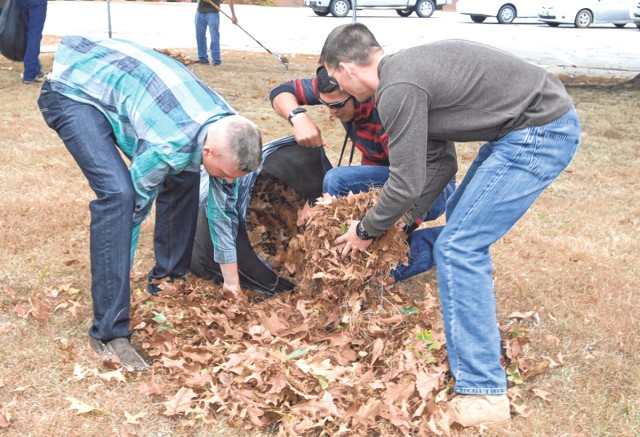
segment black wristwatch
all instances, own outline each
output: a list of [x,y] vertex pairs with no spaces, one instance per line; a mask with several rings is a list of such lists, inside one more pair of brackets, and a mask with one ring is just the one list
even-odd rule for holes
[[359,239],[364,240],[371,240],[376,238],[370,235],[369,235],[362,225],[361,221],[357,223],[356,229],[356,233]]
[[292,120],[294,116],[301,113],[305,113],[307,112],[305,108],[299,107],[294,109],[289,113],[288,118],[289,123],[292,125]]

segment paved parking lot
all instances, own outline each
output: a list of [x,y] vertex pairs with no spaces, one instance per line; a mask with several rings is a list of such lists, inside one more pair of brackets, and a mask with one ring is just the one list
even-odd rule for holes
[[[570,73],[630,78],[640,73],[640,31],[632,24],[620,29],[610,25],[584,29],[569,27],[552,28],[535,20],[518,20],[512,25],[501,25],[491,18],[481,24],[473,23],[468,17],[452,12],[436,11],[431,18],[400,17],[394,11],[364,10],[357,12],[357,21],[368,25],[388,53],[436,40],[456,38],[472,40],[492,45],[513,53],[533,63],[555,71]],[[341,18],[316,16],[309,8],[265,7],[236,4],[235,9],[241,26],[273,52],[284,54],[319,54],[326,36],[335,26],[353,21],[351,16]],[[195,48],[194,19],[196,3],[110,2],[112,37],[130,39],[155,48]],[[44,31],[45,35],[79,34],[96,37],[108,37],[108,10],[106,2],[76,1],[72,2],[49,2],[47,19]],[[260,46],[225,17],[221,17],[222,50],[265,51]]]

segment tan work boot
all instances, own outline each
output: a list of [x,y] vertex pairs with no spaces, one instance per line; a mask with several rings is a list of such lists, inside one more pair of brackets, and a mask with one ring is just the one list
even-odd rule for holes
[[505,423],[510,420],[510,408],[509,399],[505,393],[500,395],[459,395],[449,402],[447,413],[450,419],[450,423],[454,422],[466,427],[478,427],[482,426],[489,427]]

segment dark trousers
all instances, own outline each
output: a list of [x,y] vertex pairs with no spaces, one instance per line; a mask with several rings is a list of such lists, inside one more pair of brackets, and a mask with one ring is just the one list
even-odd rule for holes
[[40,47],[47,10],[47,0],[17,0],[16,4],[19,9],[24,22],[27,26],[27,43],[23,61],[24,67],[23,80],[28,81],[34,80],[41,72],[41,65],[39,61]]

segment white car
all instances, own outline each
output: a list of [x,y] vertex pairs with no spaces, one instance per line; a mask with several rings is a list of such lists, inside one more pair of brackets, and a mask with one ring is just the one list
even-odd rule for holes
[[[408,17],[415,11],[418,17],[429,18],[437,8],[452,3],[452,0],[355,0],[356,9],[395,9],[398,15],[402,17]],[[351,0],[304,0],[304,5],[311,8],[316,15],[321,16],[325,16],[330,13],[336,17],[343,17],[347,15],[352,8],[352,4]]]
[[631,10],[631,18],[638,28],[640,31],[640,0]]
[[480,23],[484,22],[487,17],[496,17],[499,23],[504,24],[512,23],[515,18],[535,18],[537,17],[546,1],[542,0],[458,0],[456,4],[457,12],[461,14],[470,15],[473,22]]
[[633,4],[628,0],[558,0],[549,5],[543,7],[537,19],[555,28],[561,24],[571,24],[578,28],[585,28],[595,24],[613,24],[617,27],[623,27],[627,24],[633,22],[630,12]]

